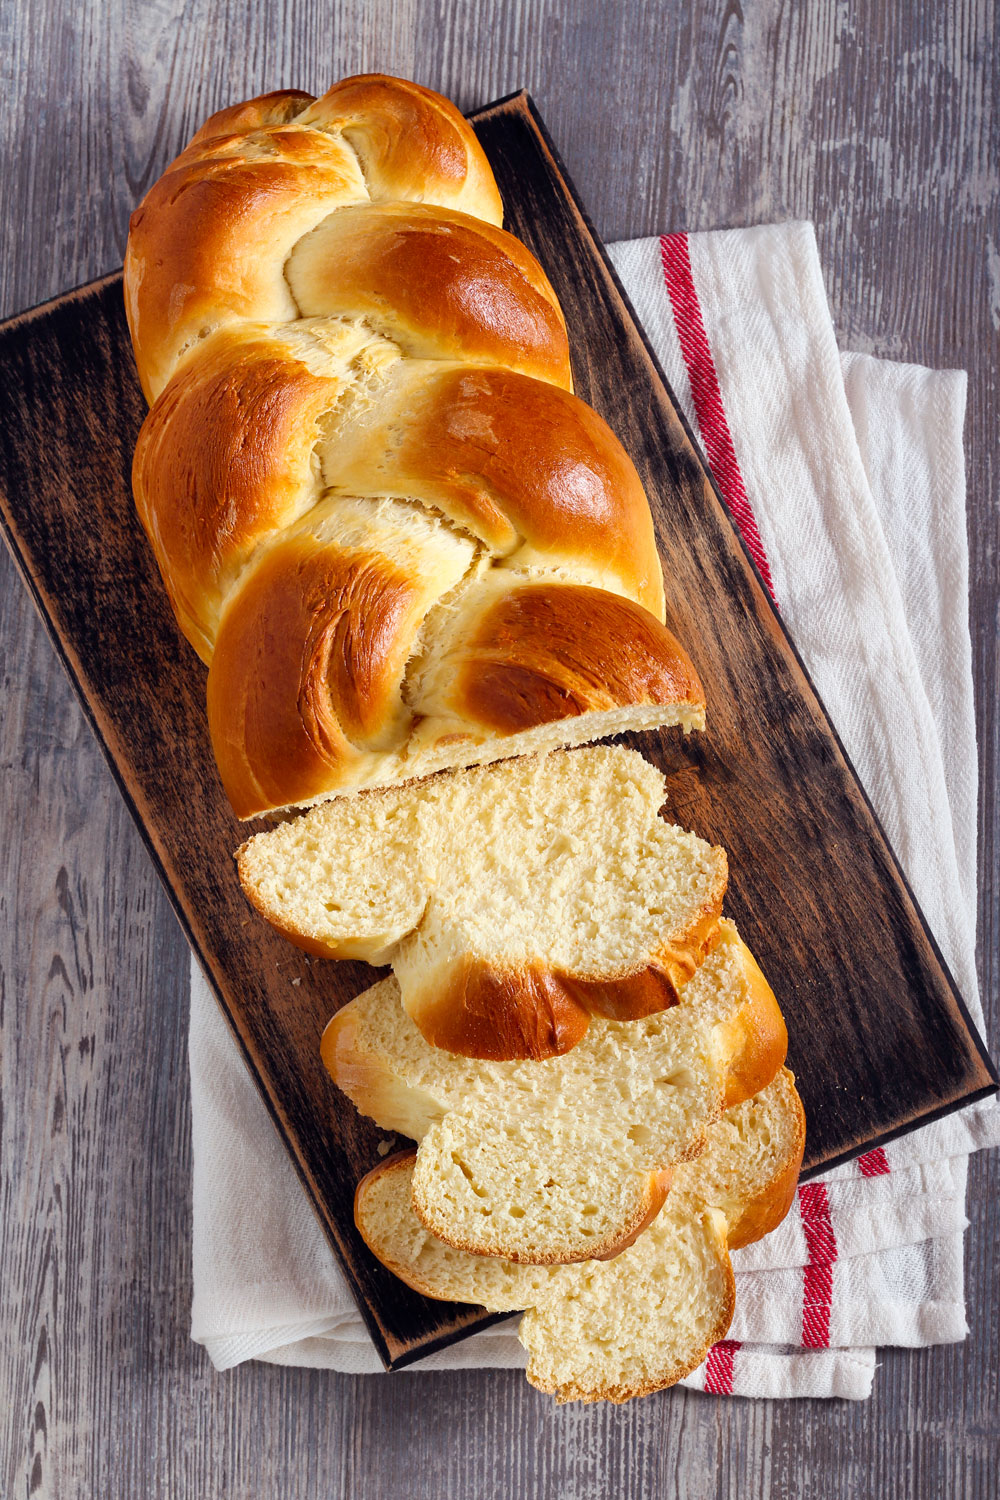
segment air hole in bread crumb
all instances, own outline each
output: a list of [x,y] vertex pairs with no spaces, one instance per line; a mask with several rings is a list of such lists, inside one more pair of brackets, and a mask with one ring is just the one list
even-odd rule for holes
[[467,1181],[475,1194],[481,1198],[487,1196],[486,1192],[477,1186],[474,1179],[472,1171],[456,1153],[452,1153],[452,1161],[459,1169],[463,1176]]

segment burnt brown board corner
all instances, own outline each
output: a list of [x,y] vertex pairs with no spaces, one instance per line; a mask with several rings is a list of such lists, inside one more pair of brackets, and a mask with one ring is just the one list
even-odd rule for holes
[[[994,1089],[996,1074],[821,706],[746,553],[529,99],[522,93],[472,117],[502,188],[509,227],[535,250],[557,289],[571,330],[577,390],[607,418],[636,461],[651,500],[668,579],[669,623],[691,650],[707,689],[711,726],[704,736],[646,735],[633,741],[668,775],[670,815],[730,850],[729,906],[771,980],[789,1020],[790,1054],[809,1117],[807,1169],[814,1173]],[[204,716],[204,670],[178,633],[130,499],[131,454],[145,408],[135,376],[117,273],[0,326],[0,519],[17,566],[38,607],[174,905],[343,1269],[382,1359],[396,1368],[498,1320],[476,1309],[429,1301],[408,1290],[369,1255],[353,1226],[353,1189],[388,1139],[339,1097],[320,1064],[318,1040],[330,1013],[370,983],[374,972],[361,964],[311,962],[249,913],[238,888],[231,855],[248,831],[231,814],[214,771]]]

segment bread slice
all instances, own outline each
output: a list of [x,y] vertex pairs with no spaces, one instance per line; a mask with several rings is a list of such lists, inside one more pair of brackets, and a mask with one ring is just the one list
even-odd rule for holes
[[459,1249],[526,1262],[565,1262],[615,1254],[648,1223],[665,1199],[673,1166],[701,1150],[707,1128],[722,1112],[767,1085],[784,1060],[787,1039],[783,1020],[770,988],[731,922],[722,921],[714,948],[684,990],[683,1004],[630,1023],[595,1019],[585,1039],[568,1055],[543,1062],[484,1062],[452,1056],[428,1044],[398,1004],[396,983],[387,979],[344,1007],[330,1022],[322,1040],[322,1056],[334,1080],[359,1108],[382,1126],[421,1141],[413,1184],[415,1210],[427,1228]]
[[498,1312],[527,1308],[518,1335],[530,1354],[527,1372],[530,1383],[562,1400],[623,1401],[674,1383],[699,1365],[712,1344],[724,1336],[733,1314],[734,1285],[728,1251],[762,1237],[784,1219],[793,1198],[804,1147],[805,1121],[792,1075],[783,1068],[764,1091],[730,1110],[709,1129],[705,1152],[675,1171],[674,1186],[664,1208],[634,1244],[615,1259],[568,1266],[534,1266],[460,1252],[430,1235],[412,1210],[413,1153],[406,1153],[379,1165],[357,1187],[355,1221],[368,1246],[389,1269],[417,1291],[434,1298],[477,1304]]
[[664,776],[635,752],[614,746],[554,752],[320,805],[304,816],[248,840],[236,854],[243,889],[256,908],[287,937],[316,954],[391,963],[409,1014],[429,1043],[466,1056],[493,1060],[542,1059],[562,1054],[581,1041],[593,1014],[620,1020],[641,1018],[673,1005],[714,938],[727,880],[726,853],[657,816],[665,796]]

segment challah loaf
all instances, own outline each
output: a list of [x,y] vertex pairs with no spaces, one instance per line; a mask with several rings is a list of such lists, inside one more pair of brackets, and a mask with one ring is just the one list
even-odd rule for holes
[[664,724],[703,725],[703,691],[688,656],[665,628],[662,577],[647,500],[633,465],[605,423],[573,394],[564,321],[551,286],[528,250],[498,227],[503,211],[491,171],[470,127],[447,100],[403,80],[373,75],[344,80],[319,99],[293,92],[271,94],[214,114],[146,196],[131,222],[125,267],[126,306],[142,385],[153,405],[137,443],[133,474],[136,501],[182,630],[209,666],[208,711],[214,751],[229,799],[241,817],[313,802],[354,788],[406,781],[438,770]]
[[765,1090],[731,1110],[709,1128],[704,1153],[676,1169],[671,1194],[650,1227],[616,1259],[571,1265],[529,1265],[457,1251],[428,1232],[412,1209],[413,1154],[408,1152],[378,1165],[359,1185],[355,1201],[355,1221],[370,1250],[394,1273],[414,1289],[433,1298],[477,1304],[498,1312],[528,1309],[518,1333],[530,1354],[527,1375],[532,1384],[564,1400],[626,1400],[674,1383],[699,1365],[711,1344],[724,1337],[733,1313],[733,1280],[728,1251],[761,1238],[783,1220],[793,1198],[804,1147],[804,1118],[792,1075],[783,1069]]
[[566,1052],[585,1033],[592,1014],[632,1019],[672,1005],[715,934],[726,884],[726,854],[657,816],[665,795],[664,776],[637,753],[614,745],[555,752],[433,778],[429,782],[332,801],[248,841],[236,854],[243,889],[260,912],[292,940],[321,955],[392,963],[407,1010],[428,1040],[455,1053],[493,1059],[542,1058]]
[[323,1034],[322,1055],[333,1079],[365,1115],[420,1142],[414,1181],[414,1207],[424,1225],[442,1239],[466,1251],[539,1263],[577,1260],[615,1254],[647,1224],[668,1191],[671,1168],[701,1149],[706,1129],[722,1112],[767,1085],[784,1060],[787,1038],[779,1009],[758,967],[729,922],[722,921],[716,945],[684,990],[682,1005],[635,1022],[594,1021],[585,1039],[566,1056],[543,1062],[483,1062],[454,1057],[426,1043],[400,1006],[394,980],[383,981],[338,1011]]

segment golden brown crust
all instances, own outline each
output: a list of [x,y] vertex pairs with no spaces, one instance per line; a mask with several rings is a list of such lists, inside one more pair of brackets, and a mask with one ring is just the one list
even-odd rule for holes
[[337,400],[334,382],[312,374],[274,339],[246,336],[227,330],[215,337],[197,360],[189,361],[154,404],[140,432],[133,463],[133,488],[139,514],[156,554],[180,627],[206,664],[210,661],[223,600],[257,543],[290,523],[316,498],[310,457],[320,434],[320,418]]
[[[681,989],[709,944],[702,936],[710,922],[698,922],[690,950],[678,941],[668,957],[664,949],[655,963],[617,976],[584,978],[538,963],[502,965],[470,955],[450,967],[444,981],[436,976],[433,1000],[418,992],[407,1002],[410,1015],[427,1041],[450,1052],[485,1060],[542,1060],[566,1053],[585,1036],[591,1015],[597,1014],[619,1021],[635,1020],[681,1003]],[[752,1055],[748,1038],[747,1056]]]
[[321,1059],[331,1077],[362,1113],[374,1119],[375,1115],[361,1102],[366,1096],[366,1087],[371,1071],[365,1064],[357,1042],[357,1015],[350,1002],[330,1019],[322,1034],[320,1046]]
[[632,973],[608,980],[567,976],[567,982],[591,1013],[616,1021],[636,1020],[682,1002],[683,987],[692,977],[716,941],[727,877],[727,865],[722,849],[713,849],[716,855],[721,856],[716,891],[684,933],[664,940],[648,965]]
[[749,948],[739,941],[748,985],[748,999],[735,1017],[720,1028],[728,1054],[723,1109],[728,1110],[753,1097],[770,1083],[784,1063],[788,1042],[786,1025],[775,997]]
[[310,537],[291,537],[274,550],[252,574],[225,615],[207,681],[209,725],[222,781],[238,817],[249,818],[282,802],[305,802],[322,795],[347,769],[363,761],[357,745],[380,740],[402,714],[397,685],[427,604],[418,579],[393,567],[383,555],[331,546],[318,551]]
[[561,718],[633,704],[687,705],[693,716],[704,713],[704,692],[691,661],[679,643],[654,616],[631,601],[588,586],[539,582],[510,590],[485,612],[474,637],[462,650],[452,689],[455,710],[501,734],[510,734]]
[[343,145],[312,132],[276,140],[270,135],[281,154],[241,158],[235,140],[228,155],[181,158],[152,188],[132,217],[126,259],[126,306],[143,387],[150,401],[161,392],[184,353],[206,333],[236,321],[279,321],[295,315],[281,267],[294,244],[340,203],[364,201],[365,192],[355,161]]
[[323,130],[342,129],[361,159],[373,199],[394,199],[436,202],[474,212],[478,218],[498,225],[502,218],[502,204],[496,184],[473,128],[452,102],[436,92],[402,78],[381,74],[365,74],[346,77],[309,105],[299,120],[304,127],[317,126]]
[[315,101],[315,96],[302,91],[292,90],[276,90],[260,96],[228,106],[210,116],[196,132],[187,146],[169,166],[167,171],[189,159],[198,159],[208,142],[215,142],[234,136],[249,135],[269,127],[287,124]]
[[[683,989],[716,940],[728,875],[725,853],[716,847],[716,881],[711,895],[685,930],[664,937],[649,963],[605,976],[579,975],[541,962],[503,963],[467,953],[443,974],[435,971],[422,989],[410,988],[405,1001],[408,1012],[427,1042],[454,1053],[485,1060],[542,1060],[568,1052],[586,1034],[591,1014],[618,1021],[635,1020],[681,1003]],[[771,1069],[768,1080],[785,1056],[774,1061],[773,1017],[766,998],[777,1012],[776,1001],[760,975],[766,994],[754,989],[755,1001],[733,1039],[733,1078]]]
[[[490,1062],[541,1061],[568,1053],[586,1034],[592,1015],[625,1022],[664,1011],[682,1001],[679,989],[691,973],[687,962],[678,963],[673,973],[659,962],[626,973],[590,981],[536,962],[510,966],[468,956],[448,970],[447,978],[435,977],[435,992],[429,1002],[420,991],[408,1001],[408,1011],[421,1034],[434,1047]],[[706,951],[699,935],[693,951]]]
[[499,225],[503,210],[487,163],[469,125],[449,101],[404,80],[368,74],[340,82],[319,99],[292,92],[275,93],[213,115],[152,188],[132,217],[126,259],[126,305],[144,391],[152,398],[162,389],[186,345],[200,336],[202,326],[217,327],[234,320],[277,320],[295,315],[281,269],[292,247],[333,210],[374,197],[416,199],[466,211]]
[[498,365],[570,390],[572,379],[565,323],[553,290],[535,259],[515,237],[479,219],[426,204],[403,202],[342,208],[297,245],[286,270],[300,315],[357,317],[398,343],[408,357]]
[[540,963],[501,964],[466,954],[450,965],[445,976],[435,975],[431,992],[426,988],[406,998],[407,1011],[427,1041],[447,1051],[478,1059],[543,1059],[566,1053],[582,1039],[589,1026],[590,1014],[556,970]]
[[[413,496],[439,509],[457,525],[466,528],[502,557],[527,542],[539,562],[586,565],[615,581],[637,604],[614,615],[614,626],[636,636],[635,652],[663,657],[665,640],[680,650],[663,627],[662,575],[648,503],[636,470],[609,427],[598,414],[569,392],[510,370],[475,367],[413,372],[379,415],[394,436],[392,446],[385,444],[380,428],[362,427],[355,438],[346,432],[335,453],[339,482],[347,492]],[[592,627],[587,640],[606,653],[610,645],[600,625]],[[689,662],[681,653],[688,675],[698,683]],[[484,621],[484,646],[489,646],[489,623]],[[594,588],[577,603],[593,602]],[[594,675],[600,675],[600,661],[591,664]]]
[[394,1131],[417,1140],[442,1113],[434,1101],[409,1086],[400,1086],[390,1073],[373,1066],[369,1057],[359,1044],[356,1011],[349,1003],[330,1020],[321,1037],[321,1058],[332,1079],[362,1114],[377,1121],[381,1128]]
[[804,1152],[806,1133],[805,1113],[791,1074],[785,1070],[787,1080],[791,1086],[786,1092],[786,1097],[795,1117],[793,1140],[785,1161],[771,1179],[760,1188],[759,1192],[741,1202],[739,1213],[731,1215],[729,1225],[729,1245],[732,1251],[754,1243],[773,1231],[785,1218],[795,1198]]

